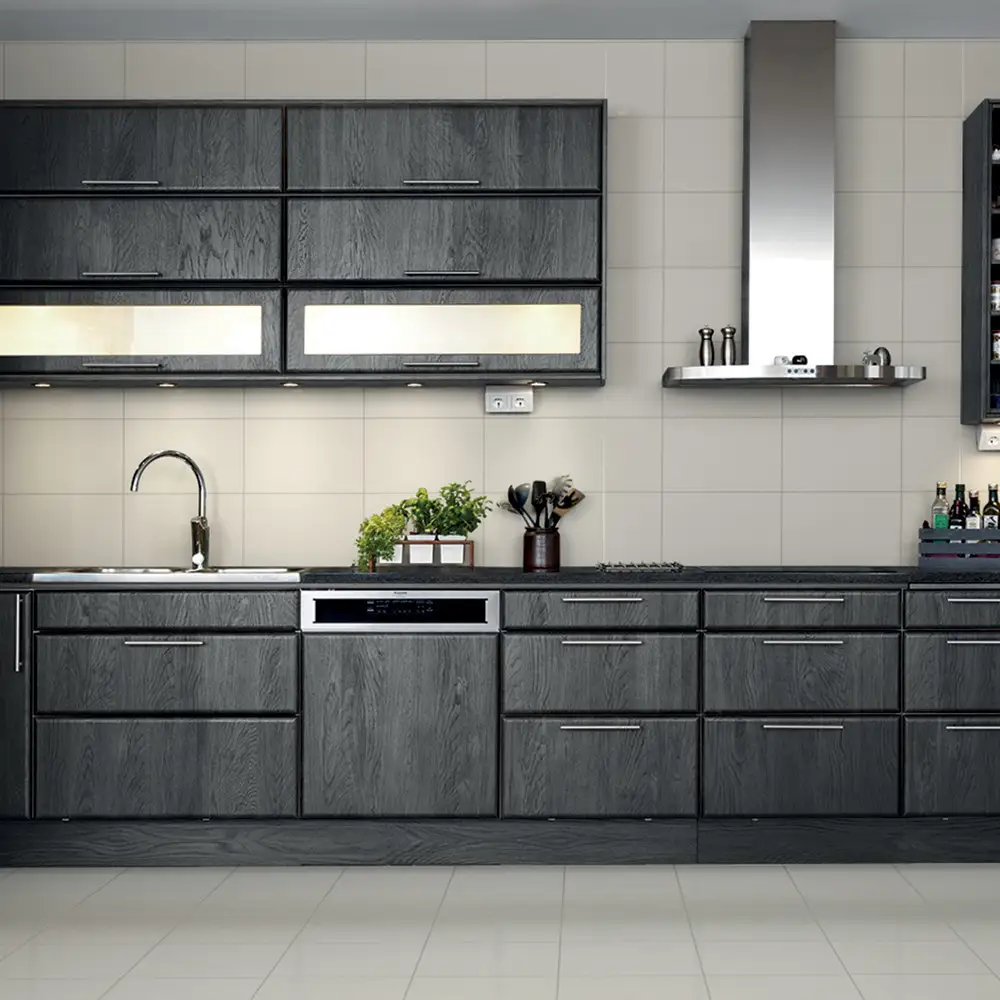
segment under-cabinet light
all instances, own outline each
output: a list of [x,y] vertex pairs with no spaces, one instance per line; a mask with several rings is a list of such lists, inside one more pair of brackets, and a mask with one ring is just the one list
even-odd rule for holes
[[294,388],[298,387],[299,383],[295,382],[286,382],[282,384],[282,387],[289,388]]
[[50,388],[52,384],[44,382],[34,383],[34,388]]
[[158,387],[163,388],[171,388],[175,387],[175,383],[163,382],[165,383],[160,383]]
[[417,388],[422,387],[423,384],[418,382],[410,382],[412,383],[407,383],[407,387],[413,388]]

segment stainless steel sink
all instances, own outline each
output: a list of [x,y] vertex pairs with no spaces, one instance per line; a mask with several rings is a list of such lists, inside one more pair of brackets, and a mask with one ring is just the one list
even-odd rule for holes
[[263,568],[229,567],[195,571],[175,568],[133,567],[106,567],[102,568],[80,568],[48,570],[34,573],[32,577],[33,582],[49,583],[150,583],[194,586],[213,583],[296,583],[300,581],[300,571],[283,568]]

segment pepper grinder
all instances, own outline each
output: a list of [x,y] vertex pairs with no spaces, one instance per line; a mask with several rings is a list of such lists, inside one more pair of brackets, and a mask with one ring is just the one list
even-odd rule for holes
[[736,365],[736,353],[735,340],[736,328],[732,326],[726,326],[721,329],[721,333],[723,339],[721,351],[722,361],[723,365]]
[[714,365],[715,355],[715,351],[713,342],[714,328],[704,327],[698,331],[701,338],[701,342],[699,350],[699,361],[701,366],[706,367]]

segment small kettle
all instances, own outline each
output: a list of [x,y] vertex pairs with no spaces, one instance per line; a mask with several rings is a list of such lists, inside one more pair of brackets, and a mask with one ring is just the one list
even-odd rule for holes
[[891,356],[889,350],[880,346],[864,354],[862,360],[862,364],[868,366],[879,366],[886,367],[891,365]]

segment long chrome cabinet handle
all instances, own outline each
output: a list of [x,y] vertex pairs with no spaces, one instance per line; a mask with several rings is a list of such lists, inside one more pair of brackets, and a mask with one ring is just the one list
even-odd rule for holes
[[464,187],[477,187],[481,185],[480,179],[403,179],[403,186],[441,186]]
[[142,188],[155,188],[161,185],[160,180],[147,180],[143,179],[131,180],[97,179],[85,179],[81,181],[81,185],[87,187],[112,187],[119,188],[123,187]]
[[642,640],[561,640],[561,646],[608,646],[612,647],[627,646],[641,646],[644,644]]
[[562,597],[562,603],[591,603],[602,604],[625,603],[640,603],[644,602],[644,597],[629,596],[631,597]]
[[152,279],[162,277],[162,272],[155,270],[148,271],[84,271],[80,273],[81,278],[102,279]]
[[766,646],[844,646],[844,640],[763,640],[762,644]]
[[567,724],[559,726],[561,731],[605,731],[609,732],[632,731],[641,731],[641,726],[637,724],[618,725],[610,724],[604,725],[596,724],[582,725]]
[[947,598],[947,603],[966,604],[1000,604],[1000,598]]
[[155,370],[163,367],[162,363],[152,362],[110,362],[93,362],[83,363],[81,367],[91,369],[148,369]]
[[462,367],[466,368],[479,367],[482,363],[478,361],[451,361],[429,362],[404,362],[402,367],[413,368],[431,368],[442,367],[457,368]]
[[1000,640],[947,640],[947,645],[952,646],[996,646],[1000,645]]
[[21,669],[22,654],[21,641],[23,622],[22,620],[23,598],[21,594],[17,594],[16,599],[15,622],[15,673],[19,673]]
[[481,275],[481,270],[457,269],[453,270],[443,269],[408,269],[404,271],[404,276],[411,277],[476,277]]
[[980,731],[985,732],[1000,731],[1000,725],[949,725],[945,727],[947,731]]
[[843,724],[762,724],[763,730],[772,730],[811,731],[841,731],[845,728]]
[[766,596],[762,599],[767,603],[845,603],[845,597],[811,597],[807,596],[797,597],[770,597]]
[[201,640],[125,640],[124,645],[128,647],[200,647],[205,645],[205,642]]

